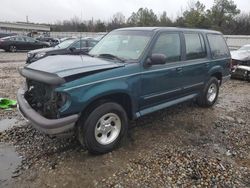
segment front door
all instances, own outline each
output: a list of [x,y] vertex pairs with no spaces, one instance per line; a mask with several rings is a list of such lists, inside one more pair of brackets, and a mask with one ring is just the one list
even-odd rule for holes
[[149,56],[152,54],[164,54],[167,58],[166,64],[162,65],[144,66],[142,73],[142,93],[140,101],[140,110],[142,110],[168,101],[177,98],[181,95],[182,91],[182,84],[183,80],[181,60],[182,58],[182,49],[181,44],[180,33],[176,32],[164,32],[159,34],[156,40],[151,52],[150,51]]

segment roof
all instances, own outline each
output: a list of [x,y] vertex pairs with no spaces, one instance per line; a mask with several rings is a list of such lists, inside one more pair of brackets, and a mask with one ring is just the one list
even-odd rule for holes
[[184,31],[191,32],[189,31],[196,32],[211,33],[218,34],[222,34],[221,32],[213,30],[202,29],[188,28],[172,27],[129,27],[125,28],[121,28],[116,30],[129,30],[146,31]]

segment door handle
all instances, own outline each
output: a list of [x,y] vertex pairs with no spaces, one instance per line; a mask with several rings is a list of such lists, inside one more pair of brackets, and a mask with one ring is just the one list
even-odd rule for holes
[[183,68],[181,67],[177,67],[179,68],[176,68],[177,73],[178,72],[182,72]]

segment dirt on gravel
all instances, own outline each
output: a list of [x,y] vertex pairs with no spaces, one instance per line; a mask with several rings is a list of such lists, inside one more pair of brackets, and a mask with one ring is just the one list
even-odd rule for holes
[[10,52],[5,52],[1,50],[0,51],[0,63],[6,63],[21,62],[25,61],[27,57],[27,52],[14,52],[16,53]]
[[[16,151],[18,157],[21,161],[12,172],[10,177],[8,170],[1,172],[5,175],[0,177],[0,186],[13,187],[140,187],[250,187],[250,84],[244,81],[230,80],[220,90],[218,101],[212,108],[200,108],[192,101],[169,108],[130,122],[129,134],[119,149],[107,154],[97,156],[91,155],[81,147],[75,138],[50,138],[38,132],[28,123],[21,118],[16,109],[9,111],[0,110],[0,124],[10,124],[9,129],[0,132],[0,143],[5,145],[5,148],[9,146],[13,155],[13,147]],[[16,70],[25,63],[0,63],[0,97],[7,97],[15,99],[16,91],[23,81]],[[2,155],[0,149],[0,168],[4,157],[10,155]]]

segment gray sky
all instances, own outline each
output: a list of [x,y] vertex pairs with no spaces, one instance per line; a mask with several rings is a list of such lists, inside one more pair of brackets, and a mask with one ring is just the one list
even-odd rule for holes
[[[157,15],[165,10],[170,18],[175,18],[181,11],[186,9],[187,5],[190,0],[1,0],[0,5],[0,21],[26,21],[26,16],[28,16],[30,22],[47,23],[53,23],[58,20],[66,20],[71,18],[75,16],[81,17],[81,10],[82,12],[82,20],[88,20],[92,18],[99,19],[107,21],[111,19],[112,15],[117,12],[121,12],[128,18],[132,12],[136,12],[140,7],[146,7],[153,10]],[[249,0],[234,0],[240,10],[244,12],[249,12],[250,10]],[[208,8],[212,6],[214,0],[199,0]]]

